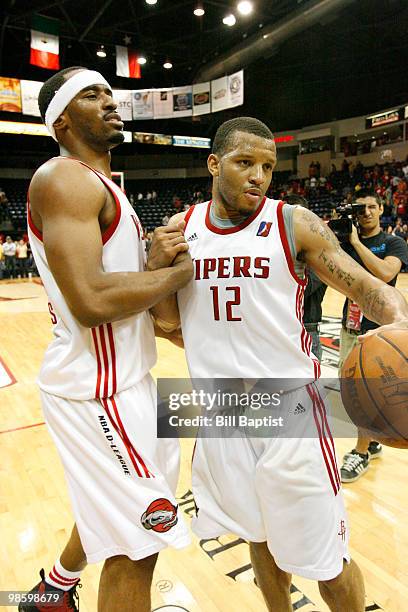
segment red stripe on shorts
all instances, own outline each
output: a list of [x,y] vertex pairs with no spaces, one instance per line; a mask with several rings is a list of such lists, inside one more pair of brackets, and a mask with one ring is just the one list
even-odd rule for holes
[[104,398],[108,397],[109,369],[109,363],[107,350],[103,325],[100,325],[98,329],[99,331],[102,350],[104,366],[105,370],[104,375],[104,379],[103,396]]
[[97,361],[97,378],[95,394],[95,398],[99,399],[100,397],[101,372],[101,362],[99,349],[98,345],[97,336],[95,328],[92,328],[91,330],[95,348],[95,352]]
[[328,448],[327,444],[327,440],[325,439],[324,432],[323,421],[322,423],[322,427],[319,421],[320,412],[317,408],[317,399],[311,385],[307,385],[307,389],[313,405],[313,413],[316,426],[318,432],[320,445],[323,456],[330,481],[335,495],[337,495],[339,489],[336,476],[333,472],[332,466],[328,458],[327,453]]
[[114,397],[110,397],[115,414],[117,419],[118,425],[121,430],[122,434],[124,438],[127,442],[132,452],[134,453],[135,457],[141,466],[145,474],[146,478],[154,477],[154,475],[150,473],[145,464],[142,458],[133,446],[127,435],[126,431],[121,420],[117,406]]
[[107,327],[111,354],[112,364],[112,396],[116,393],[117,388],[116,365],[116,356],[112,324],[108,322]]
[[101,401],[104,408],[111,424],[116,432],[119,436],[125,446],[131,461],[138,476],[142,478],[143,476],[137,463],[127,443],[124,439],[120,430],[118,426],[115,422],[112,416],[106,399],[102,399]]
[[322,399],[317,389],[314,389],[315,393],[322,418],[324,428],[326,432],[326,444],[329,450],[330,459],[332,464],[333,469],[339,490],[341,486],[340,481],[340,477],[336,459],[336,456],[334,443],[327,418],[326,408]]

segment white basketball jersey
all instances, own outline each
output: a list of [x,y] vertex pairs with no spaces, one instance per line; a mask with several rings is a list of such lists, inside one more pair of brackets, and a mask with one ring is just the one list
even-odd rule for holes
[[[53,325],[54,338],[46,352],[38,380],[40,388],[48,393],[67,398],[82,400],[97,398],[107,398],[138,383],[149,371],[156,362],[156,351],[153,325],[149,313],[145,312],[127,318],[90,329],[82,326],[72,314],[54,278],[47,261],[41,234],[32,221],[28,203],[28,234],[34,258],[49,300],[49,308]],[[106,272],[144,272],[146,258],[142,227],[136,214],[121,189],[103,174],[76,160],[69,158],[59,158],[61,163],[80,163],[96,175],[113,195],[116,203],[116,216],[110,227],[102,234],[103,248],[103,267]]]
[[210,202],[193,206],[187,213],[185,235],[194,263],[195,274],[193,280],[177,293],[187,360],[191,378],[317,378],[321,375],[319,362],[311,352],[311,340],[302,323],[304,290],[307,282],[296,276],[286,235],[282,210],[284,203],[265,198],[257,210],[240,225],[226,229],[215,227],[210,220]]

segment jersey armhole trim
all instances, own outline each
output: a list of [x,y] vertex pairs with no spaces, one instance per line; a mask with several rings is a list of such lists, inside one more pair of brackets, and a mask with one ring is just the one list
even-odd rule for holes
[[277,216],[279,232],[286,260],[290,273],[294,279],[300,286],[305,287],[307,283],[307,277],[304,279],[302,279],[296,274],[288,240],[287,237],[284,222],[283,214],[283,210],[284,202],[280,201],[277,207]]
[[31,215],[29,199],[29,195],[27,193],[27,221],[30,229],[37,239],[43,242],[43,235],[40,231],[35,225]]
[[187,228],[188,223],[194,211],[195,207],[195,205],[192,205],[188,210],[184,218],[185,224],[184,232]]
[[[102,182],[114,197],[116,206],[116,211],[114,219],[110,225],[102,234],[102,242],[104,246],[111,237],[112,237],[119,223],[121,216],[121,205],[118,197],[112,188],[109,184],[110,179],[84,162],[75,158],[62,156],[60,156],[51,159],[65,159],[75,161],[92,171]],[[36,228],[32,219],[29,206],[29,199],[27,195],[27,211],[28,223],[32,232],[39,240],[43,241],[42,233]]]

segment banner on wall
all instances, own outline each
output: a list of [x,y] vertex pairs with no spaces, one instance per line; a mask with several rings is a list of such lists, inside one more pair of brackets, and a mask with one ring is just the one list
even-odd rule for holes
[[21,97],[21,93],[20,80],[12,78],[4,77],[0,77],[0,111],[16,112],[22,113]]
[[134,141],[143,144],[168,145],[172,145],[172,137],[171,135],[151,133],[138,132],[134,132],[133,137]]
[[226,76],[215,80],[211,81],[211,108],[212,112],[217,112],[228,108],[229,99],[228,88],[228,77]]
[[146,90],[137,90],[132,92],[132,112],[133,120],[153,119],[154,115],[153,110],[153,90],[144,89]]
[[22,114],[40,117],[40,113],[38,105],[38,95],[43,83],[38,81],[20,80],[21,90]]
[[154,117],[155,119],[162,118],[169,118],[173,117],[173,88],[165,88],[160,90],[154,90],[153,95],[153,103]]
[[228,108],[231,108],[242,105],[244,101],[244,85],[243,70],[240,71],[228,76]]
[[[244,100],[244,89],[243,70],[210,82],[206,82],[174,88],[134,90],[120,89],[114,90],[114,97],[118,104],[118,111],[124,121],[151,119],[173,118],[207,114],[242,105]],[[37,101],[42,82],[0,77],[0,111],[21,112],[26,115],[40,116]]]
[[121,117],[123,121],[132,121],[132,90],[118,90],[114,89],[113,92],[113,98],[118,105],[117,111]]
[[198,83],[193,85],[193,115],[196,116],[211,113],[211,86],[210,82],[206,82],[202,83]]
[[192,116],[192,86],[191,86],[178,87],[173,89],[173,117],[178,118],[176,117]]

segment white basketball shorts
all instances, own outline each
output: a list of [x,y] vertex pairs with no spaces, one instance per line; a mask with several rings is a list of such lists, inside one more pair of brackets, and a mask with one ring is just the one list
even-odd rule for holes
[[316,429],[316,436],[291,438],[277,437],[252,438],[243,436],[224,438],[198,438],[193,460],[193,493],[198,510],[193,522],[193,530],[200,538],[215,538],[228,533],[233,533],[251,542],[266,542],[279,568],[284,571],[315,580],[329,580],[340,574],[343,567],[343,560],[350,561],[348,550],[348,528],[333,440],[329,428],[325,406],[315,385],[308,385],[309,392],[304,388],[283,396],[285,413],[295,424],[293,431],[299,432],[309,420]]
[[149,374],[135,386],[104,400],[76,401],[41,392],[42,401],[45,418],[63,463],[74,514],[83,547],[89,563],[96,563],[112,556],[123,555],[135,560],[147,557],[168,546],[180,548],[190,544],[189,534],[175,499],[179,468],[179,446],[176,440],[158,440],[156,436],[156,387]]

